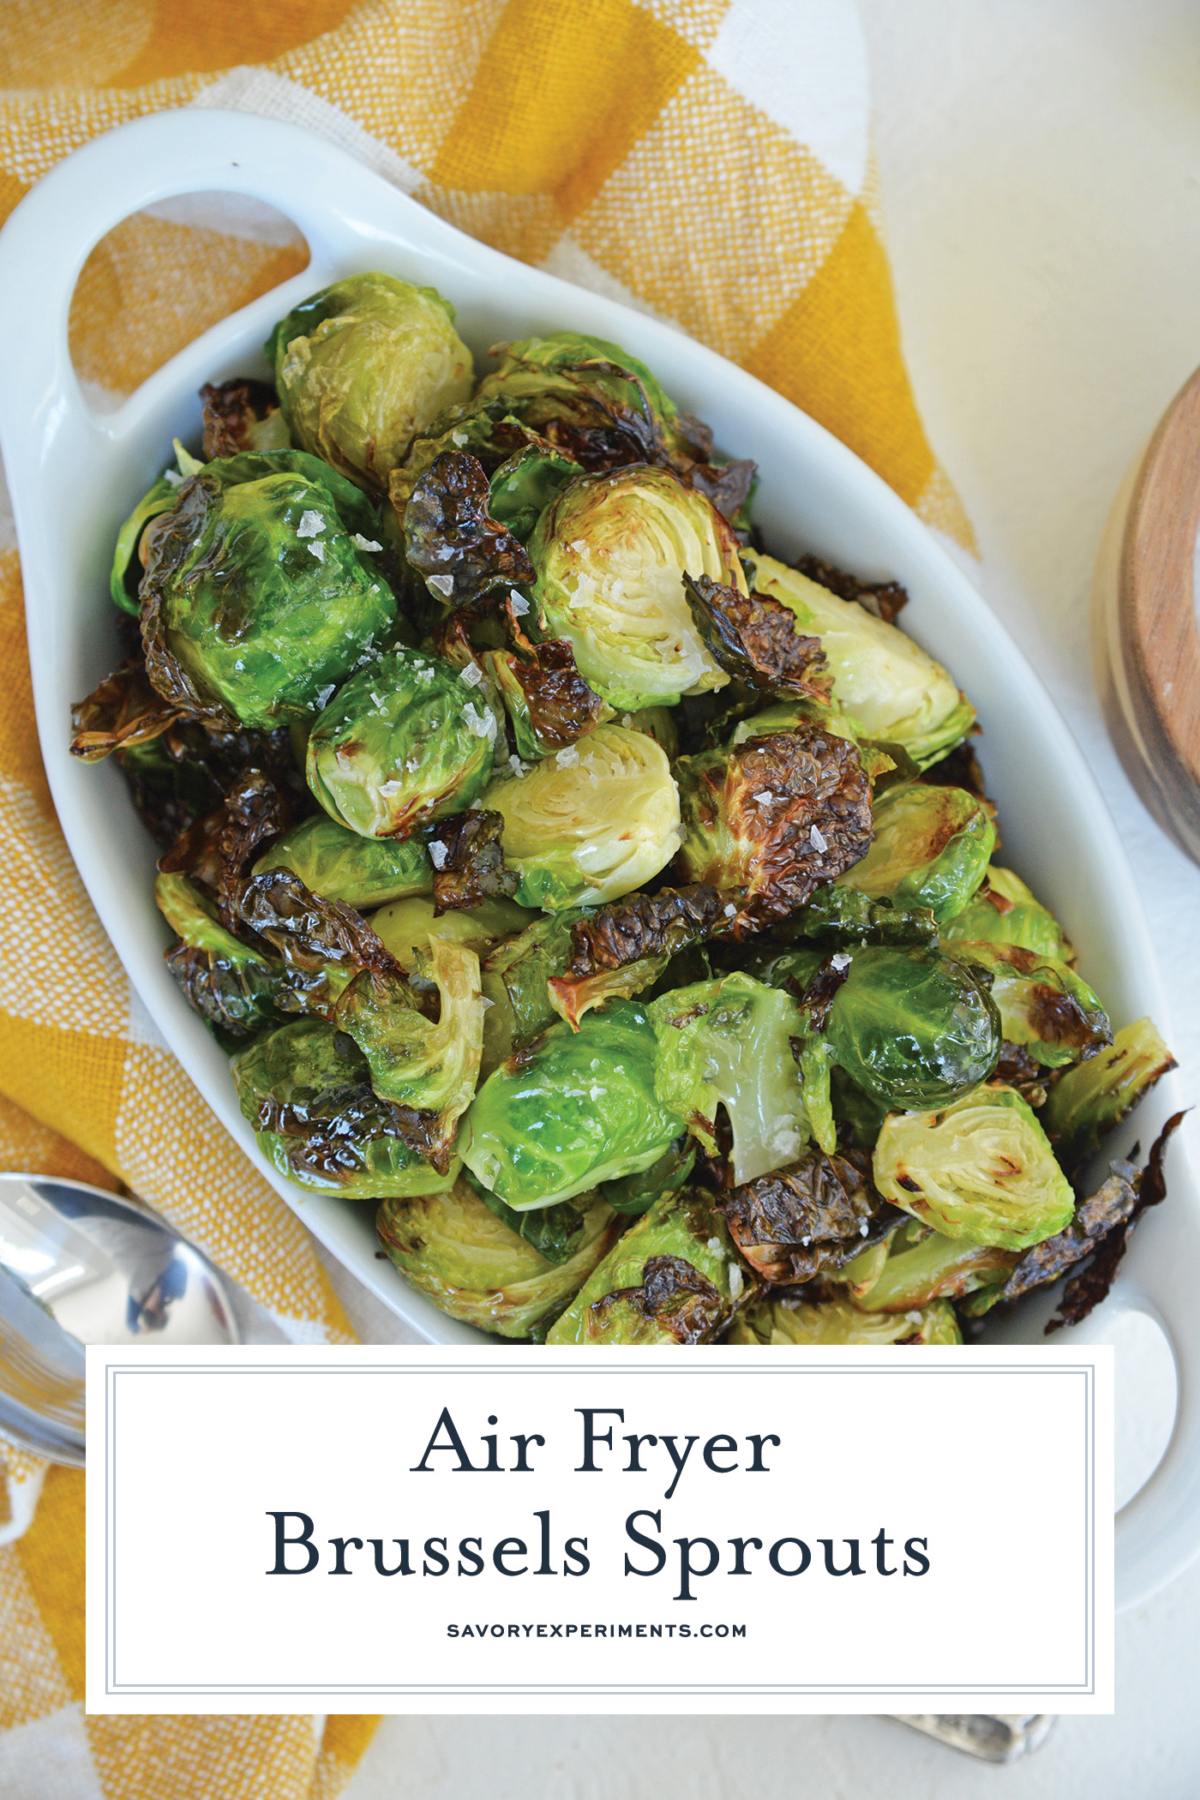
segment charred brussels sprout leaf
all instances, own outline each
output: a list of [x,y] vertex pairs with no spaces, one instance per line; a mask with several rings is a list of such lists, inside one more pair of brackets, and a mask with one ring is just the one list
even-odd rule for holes
[[159,874],[155,889],[155,902],[180,941],[165,953],[167,966],[192,1008],[231,1040],[245,1039],[281,1020],[274,1001],[281,987],[279,966],[237,938],[223,926],[192,884],[181,875]]
[[243,868],[260,845],[288,826],[292,816],[287,798],[262,769],[248,766],[217,807],[187,828],[159,861],[160,871],[170,874],[186,873],[215,899],[222,921],[232,930],[238,927],[244,886]]
[[1081,978],[1060,961],[1009,945],[954,941],[951,954],[960,962],[982,971],[991,981],[991,995],[999,1013],[1004,1040],[1013,1045],[1025,1047],[1041,1067],[1057,1068],[1081,1061],[1112,1041],[1112,1029],[1098,998]]
[[143,641],[150,680],[164,698],[199,715],[261,727],[314,715],[334,686],[385,639],[395,617],[395,598],[360,546],[373,542],[374,512],[359,491],[317,458],[295,451],[244,454],[205,465],[179,489],[174,508],[153,521],[141,593]]
[[402,841],[365,838],[319,811],[276,838],[254,865],[255,874],[278,870],[292,873],[312,892],[359,909],[379,906],[396,899],[432,893],[434,872],[425,845],[416,837]]
[[555,1345],[581,1343],[668,1344],[710,1342],[727,1323],[745,1288],[745,1279],[723,1219],[708,1196],[693,1189],[663,1194],[613,1247],[548,1334],[547,1342]]
[[321,1019],[302,1018],[258,1039],[230,1061],[243,1114],[254,1127],[261,1151],[279,1172],[305,1189],[353,1198],[377,1198],[441,1192],[452,1186],[457,1164],[442,1174],[405,1141],[396,1109],[374,1093],[366,1059],[346,1034]]
[[720,980],[696,983],[661,996],[647,1008],[658,1043],[656,1084],[661,1103],[684,1122],[707,1150],[717,1152],[716,1115],[718,1104],[723,1105],[733,1133],[732,1165],[735,1182],[744,1183],[794,1161],[810,1131],[790,1042],[804,1027],[796,1001],[738,971]]
[[447,1193],[410,1200],[385,1199],[376,1218],[382,1247],[411,1282],[449,1316],[507,1338],[523,1338],[568,1302],[611,1245],[616,1229],[610,1209],[598,1202],[577,1216],[574,1248],[566,1259],[549,1259],[507,1225],[461,1177]]
[[287,427],[274,390],[269,384],[250,379],[236,378],[219,385],[207,384],[200,390],[203,412],[203,452],[205,460],[231,457],[245,451],[266,451],[291,447]]
[[162,475],[153,485],[123,523],[117,537],[110,577],[110,591],[114,605],[136,618],[140,611],[138,591],[143,571],[140,549],[145,528],[150,521],[175,507],[179,482]]
[[886,1199],[947,1236],[1020,1251],[1063,1229],[1074,1212],[1074,1195],[1032,1110],[1014,1090],[997,1084],[977,1090],[941,1111],[888,1115],[874,1151],[874,1180]]
[[818,638],[801,634],[788,608],[769,596],[746,592],[702,576],[684,575],[684,586],[693,621],[708,652],[719,666],[757,692],[779,697],[796,695],[826,700],[830,687],[822,671],[826,660]]
[[674,954],[692,944],[702,942],[729,925],[724,902],[717,889],[701,884],[681,889],[664,888],[655,894],[638,893],[588,912],[573,922],[570,930],[571,958],[564,971],[568,979],[581,980],[602,972],[615,971],[645,958]]
[[983,804],[964,790],[913,783],[888,788],[876,796],[872,809],[874,840],[866,855],[842,879],[843,885],[876,901],[887,900],[896,907],[929,909],[940,923],[960,912],[982,882],[995,841],[995,828]]
[[740,935],[787,917],[810,898],[816,889],[859,861],[871,840],[870,786],[853,743],[806,721],[792,729],[749,738],[728,752],[715,750],[679,759],[677,766],[684,834],[679,861],[687,880],[731,891],[741,901],[731,925]]
[[506,868],[502,848],[503,818],[496,812],[478,809],[453,814],[426,829],[426,846],[433,869],[433,890],[436,910],[441,913],[475,907],[487,898],[511,898],[518,886],[518,874]]
[[744,1345],[811,1345],[958,1344],[963,1341],[951,1304],[937,1300],[925,1308],[901,1314],[863,1311],[847,1301],[835,1299],[814,1306],[787,1298],[763,1300],[738,1317],[726,1342]]
[[484,796],[484,807],[502,814],[504,858],[520,877],[515,897],[523,904],[557,910],[583,903],[616,899],[646,883],[670,861],[679,843],[679,799],[666,757],[655,741],[642,733],[606,723],[521,776],[495,781]]
[[403,515],[407,560],[443,604],[455,609],[477,603],[499,589],[510,590],[516,583],[532,583],[535,571],[522,543],[490,514],[488,477],[477,457],[444,451],[417,483]]
[[275,327],[265,351],[273,366],[279,399],[292,439],[362,485],[386,489],[390,472],[404,459],[414,436],[442,412],[467,400],[474,376],[471,354],[454,329],[454,310],[434,289],[418,287],[383,273],[364,273],[341,280],[301,303]]
[[726,685],[728,678],[707,652],[692,620],[683,585],[684,574],[705,575],[744,590],[734,533],[711,504],[664,469],[639,465],[612,473],[581,478],[567,486],[542,515],[528,545],[538,576],[536,591],[541,631],[570,640],[582,678],[609,704],[622,710],[678,701],[680,696]]
[[681,1122],[657,1097],[654,1084],[655,1035],[644,1008],[624,1000],[586,1018],[577,1033],[562,1024],[552,1027],[540,1043],[495,1071],[481,1087],[470,1110],[459,1149],[472,1174],[515,1210],[522,1211],[570,1199],[595,1185],[649,1168],[679,1134]]
[[845,978],[832,999],[825,1029],[836,1061],[856,1085],[874,1099],[892,1107],[927,1108],[944,1105],[983,1082],[994,1070],[1002,1042],[996,1012],[985,986],[959,963],[929,951],[868,946],[851,952]]
[[570,643],[562,637],[516,651],[500,650],[485,653],[484,664],[499,690],[511,723],[518,756],[532,762],[573,744],[612,712],[580,675]]
[[1067,965],[1074,961],[1074,956],[1056,919],[1035,897],[1023,881],[1010,871],[990,865],[982,885],[959,913],[944,923],[941,935],[950,942],[961,940],[1014,946],[1042,958],[1052,958]]
[[86,762],[100,761],[113,752],[153,741],[190,713],[190,708],[165,699],[151,686],[142,658],[130,658],[98,685],[88,697],[72,707],[73,736],[70,747],[71,754]]
[[936,761],[965,736],[974,723],[975,713],[945,670],[903,632],[849,599],[844,599],[770,557],[756,557],[755,585],[759,592],[780,602],[794,614],[798,630],[816,636],[824,653],[834,695],[870,739],[899,743],[921,769]]
[[1104,1139],[1163,1075],[1175,1067],[1177,1063],[1148,1016],[1118,1030],[1111,1045],[1061,1076],[1053,1088],[1042,1119],[1065,1167],[1073,1169],[1096,1151]]
[[331,1011],[334,1003],[354,977],[366,969],[383,982],[401,978],[402,970],[364,919],[350,907],[309,892],[295,876],[285,871],[271,871],[252,877],[241,886],[237,899],[237,920],[282,959],[288,971],[289,984],[300,997],[309,992],[303,1007],[297,999],[295,1010]]
[[480,697],[447,663],[418,652],[397,649],[379,658],[344,684],[314,724],[308,743],[307,774],[312,793],[331,816],[365,837],[408,837],[418,824],[464,808],[480,793],[491,772],[496,728],[492,715]]
[[865,1151],[829,1155],[811,1146],[798,1161],[735,1188],[721,1203],[733,1238],[746,1261],[767,1282],[782,1285],[799,1284],[841,1268],[894,1227],[899,1215],[880,1198],[871,1181],[871,1158]]

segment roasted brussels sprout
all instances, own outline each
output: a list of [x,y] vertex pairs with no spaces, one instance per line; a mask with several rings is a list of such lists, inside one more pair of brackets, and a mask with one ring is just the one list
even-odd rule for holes
[[632,1001],[614,1001],[603,1012],[589,1014],[577,1032],[557,1023],[536,1046],[513,1057],[484,1081],[469,1111],[458,1149],[476,1178],[517,1211],[555,1204],[600,1184],[650,1167],[680,1133],[682,1119],[659,1100],[655,1090],[656,1035],[645,1010]]
[[166,953],[167,966],[194,1010],[233,1040],[242,1039],[281,1021],[274,1002],[281,986],[279,966],[242,942],[222,925],[193,884],[180,874],[158,874],[155,887],[155,902],[180,941]]
[[291,450],[240,455],[208,463],[180,486],[173,508],[152,520],[141,592],[142,635],[150,681],[163,696],[200,715],[261,727],[316,715],[336,684],[385,641],[396,615],[396,598],[372,565],[374,512],[357,489],[316,457]]
[[494,717],[470,685],[441,659],[398,648],[377,659],[345,683],[317,719],[308,740],[307,775],[312,793],[330,815],[364,837],[407,838],[418,824],[464,808],[481,792],[491,773],[496,732]]
[[1061,1076],[1052,1089],[1042,1120],[1064,1166],[1073,1169],[1097,1150],[1103,1140],[1163,1075],[1178,1065],[1150,1019],[1146,1017],[1118,1030],[1111,1045]]
[[745,1183],[794,1161],[809,1135],[809,1124],[790,1040],[804,1029],[799,1008],[791,997],[738,971],[718,980],[701,982],[665,994],[646,1008],[658,1041],[656,1085],[661,1103],[682,1120],[710,1152],[717,1152],[716,1109],[723,1104],[733,1133],[732,1166],[735,1182]]
[[916,782],[889,787],[876,795],[872,808],[874,838],[869,850],[841,879],[843,885],[874,900],[888,900],[897,908],[923,908],[932,911],[939,923],[959,913],[982,882],[995,841],[995,828],[984,804],[964,790]]
[[1072,1219],[1074,1194],[1034,1113],[1017,1092],[998,1083],[980,1089],[942,1110],[888,1115],[880,1132],[873,1159],[875,1185],[888,1200],[948,1237],[1011,1249],[1024,1249],[1062,1229]]
[[414,895],[430,895],[433,887],[433,869],[424,844],[416,837],[403,840],[366,838],[319,811],[276,839],[254,865],[255,874],[277,869],[293,872],[309,890],[362,910]]
[[993,865],[988,868],[984,882],[962,910],[942,924],[941,936],[949,942],[962,940],[1015,946],[1042,958],[1052,958],[1069,965],[1074,962],[1074,954],[1053,914],[1038,901],[1024,882],[1011,871]]
[[710,1196],[692,1189],[663,1194],[612,1248],[547,1335],[547,1343],[669,1344],[710,1342],[728,1321],[748,1285],[725,1225]]
[[832,681],[833,694],[869,738],[901,745],[921,769],[931,765],[963,738],[974,724],[975,712],[945,670],[904,633],[851,600],[840,599],[826,588],[765,555],[755,555],[755,590],[785,604],[796,618],[798,629],[818,637]]
[[631,1217],[642,1216],[662,1194],[682,1188],[687,1182],[696,1160],[697,1146],[690,1134],[682,1132],[657,1161],[644,1171],[605,1183],[599,1191],[603,1199],[618,1213]]
[[358,1199],[438,1193],[451,1187],[459,1168],[455,1161],[442,1173],[406,1142],[397,1109],[373,1092],[367,1060],[347,1034],[321,1019],[303,1017],[256,1040],[233,1058],[230,1065],[243,1114],[253,1125],[261,1151],[281,1174],[305,1189]]
[[448,1192],[409,1200],[386,1199],[379,1208],[376,1227],[384,1250],[410,1281],[451,1317],[507,1338],[522,1338],[571,1298],[610,1248],[619,1227],[610,1208],[598,1201],[582,1214],[580,1241],[568,1261],[551,1262],[502,1221],[460,1176]]
[[139,551],[144,531],[150,521],[175,507],[180,477],[173,471],[159,477],[123,523],[117,537],[110,576],[110,591],[114,605],[136,618],[140,612],[138,590],[143,572],[143,565]]
[[746,591],[733,532],[711,503],[664,468],[639,465],[610,473],[583,477],[568,485],[542,515],[527,547],[538,574],[536,593],[541,631],[570,641],[581,676],[610,705],[626,710],[676,701],[684,694],[725,686],[729,679],[707,652],[692,620],[683,585],[683,574],[704,575]]
[[280,404],[293,440],[360,484],[386,490],[390,471],[404,459],[414,436],[442,412],[469,399],[473,378],[472,356],[454,329],[454,309],[434,289],[417,287],[384,273],[352,275],[309,297],[277,324],[265,349],[274,370]]
[[908,910],[869,900],[866,896],[835,881],[816,890],[809,901],[788,920],[787,935],[819,943],[841,946],[856,942],[899,946],[936,947],[940,936],[938,924],[931,910],[920,908]]
[[679,785],[683,832],[679,863],[686,880],[730,891],[730,926],[738,935],[788,917],[821,886],[859,861],[871,840],[870,786],[854,744],[805,720],[792,729],[751,736],[729,751],[712,750],[679,759],[674,768]]
[[736,1244],[749,1265],[767,1282],[778,1285],[797,1285],[842,1269],[895,1228],[900,1216],[882,1200],[871,1182],[871,1155],[862,1151],[828,1154],[811,1145],[797,1161],[735,1188],[719,1201]]
[[789,1297],[765,1299],[738,1316],[725,1342],[751,1346],[796,1344],[807,1345],[959,1344],[963,1340],[951,1304],[937,1300],[926,1307],[901,1313],[864,1311],[844,1300],[833,1299],[820,1304],[806,1304]]
[[484,997],[491,1003],[486,1013],[484,1030],[483,1071],[487,1076],[515,1050],[523,1049],[555,1022],[558,1016],[548,989],[549,979],[561,973],[570,954],[571,926],[577,915],[574,911],[537,918],[515,937],[496,946],[484,960],[481,979]]
[[679,798],[665,754],[650,736],[618,725],[606,724],[522,774],[495,781],[483,797],[483,805],[504,817],[503,844],[506,863],[520,875],[515,898],[522,904],[557,910],[585,903],[616,899],[645,883],[668,863],[679,845]]
[[892,1235],[885,1258],[863,1286],[856,1279],[860,1268],[866,1274],[865,1263],[846,1265],[839,1273],[839,1279],[848,1278],[854,1303],[871,1312],[905,1312],[926,1306],[936,1299],[957,1299],[980,1290],[1001,1287],[1019,1260],[1019,1252],[945,1236],[910,1220]]
[[929,1108],[945,1105],[987,1079],[994,1069],[1002,1046],[998,1017],[985,985],[960,963],[927,950],[866,946],[844,953],[849,959],[829,1009],[825,1029],[835,1060],[856,1085],[874,1099],[896,1108]]
[[955,940],[950,949],[956,960],[984,973],[991,981],[991,996],[999,1013],[1003,1037],[1008,1043],[1026,1047],[1036,1062],[1046,1068],[1061,1068],[1090,1056],[1112,1040],[1112,1031],[1102,1004],[1085,982],[1062,962],[1007,944],[975,943]]
[[382,907],[371,916],[371,926],[384,944],[407,970],[420,966],[421,959],[429,955],[430,941],[435,935],[466,946],[482,958],[501,943],[512,939],[534,922],[535,914],[504,899],[485,899],[472,908],[437,914],[433,900],[425,897],[409,897]]

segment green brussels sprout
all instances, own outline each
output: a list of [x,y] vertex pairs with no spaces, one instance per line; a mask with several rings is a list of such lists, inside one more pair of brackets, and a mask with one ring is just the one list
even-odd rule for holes
[[155,885],[155,902],[180,941],[166,954],[168,968],[194,1010],[231,1040],[243,1039],[281,1021],[274,1002],[282,985],[279,965],[243,943],[220,923],[215,913],[191,882],[181,874],[159,873]]
[[307,298],[275,326],[265,350],[275,374],[280,404],[293,440],[360,484],[386,490],[390,471],[403,461],[414,436],[445,410],[469,399],[473,381],[473,359],[454,329],[454,308],[433,289],[417,287],[387,274],[373,272],[350,276]]
[[491,516],[499,523],[506,526],[521,543],[527,543],[541,515],[568,483],[584,472],[580,464],[543,439],[525,443],[494,472],[489,483]]
[[1024,1249],[1062,1229],[1072,1217],[1075,1201],[1071,1188],[1033,1111],[1015,1090],[999,1083],[979,1089],[942,1110],[888,1115],[881,1130],[873,1156],[874,1182],[885,1198],[948,1237],[1011,1249]]
[[572,481],[542,515],[527,547],[538,574],[536,593],[541,631],[570,641],[580,673],[591,688],[614,707],[628,709],[678,701],[682,695],[726,686],[729,678],[708,653],[693,622],[683,586],[683,574],[704,575],[746,591],[733,532],[709,500],[665,469],[639,465]]
[[1061,1068],[1084,1059],[1112,1041],[1113,1034],[1106,1013],[1094,992],[1075,972],[1053,957],[1035,954],[1012,945],[953,940],[952,954],[956,960],[991,976],[991,996],[999,1014],[1004,1040],[1025,1047],[1037,1063],[1047,1068]]
[[949,941],[960,940],[1013,945],[1043,958],[1048,957],[1069,965],[1074,962],[1074,954],[1053,914],[1037,901],[1025,883],[1011,871],[990,865],[983,884],[960,912],[943,923],[942,936]]
[[483,1070],[488,1075],[515,1050],[524,1048],[555,1022],[558,1015],[549,994],[548,981],[563,971],[571,954],[571,925],[581,913],[570,911],[533,920],[519,935],[495,947],[484,960],[481,979],[484,997],[491,1003],[486,1013],[484,1029]]
[[756,733],[728,750],[710,750],[679,759],[674,768],[679,787],[683,835],[679,859],[686,880],[737,893],[742,900],[729,919],[738,935],[789,917],[820,887],[859,861],[871,840],[871,789],[854,743],[805,719],[788,729]]
[[254,865],[255,874],[278,868],[294,873],[310,891],[363,910],[416,895],[429,895],[433,887],[433,869],[425,846],[417,836],[402,841],[365,838],[323,812],[315,813],[274,840]]
[[1019,1260],[1018,1251],[947,1237],[911,1221],[894,1233],[881,1264],[865,1288],[858,1277],[866,1274],[865,1264],[858,1272],[849,1264],[840,1276],[850,1275],[851,1299],[867,1311],[897,1313],[927,1306],[936,1299],[954,1300],[981,1289],[1002,1285]]
[[1064,1166],[1073,1168],[1098,1150],[1102,1142],[1163,1075],[1178,1065],[1150,1018],[1145,1017],[1118,1030],[1111,1045],[1062,1075],[1052,1088],[1042,1120]]
[[443,1194],[412,1199],[386,1199],[378,1209],[377,1228],[381,1244],[409,1281],[449,1316],[507,1338],[523,1338],[573,1296],[611,1246],[619,1226],[608,1206],[597,1202],[581,1215],[582,1228],[577,1248],[566,1262],[550,1262],[498,1217],[461,1177]]
[[310,790],[329,815],[364,837],[409,837],[417,825],[463,809],[480,794],[491,773],[496,730],[494,716],[472,688],[441,659],[398,648],[382,656],[345,682],[314,724],[308,743],[306,771]]
[[487,1208],[519,1237],[529,1244],[547,1261],[557,1265],[570,1261],[583,1240],[586,1216],[597,1204],[601,1197],[598,1189],[588,1190],[571,1200],[531,1211],[517,1212],[484,1186],[467,1170],[463,1177]]
[[442,1192],[452,1186],[460,1168],[456,1160],[442,1173],[404,1139],[396,1110],[373,1091],[367,1060],[348,1035],[320,1018],[301,1018],[259,1038],[232,1058],[230,1066],[242,1111],[254,1128],[259,1147],[279,1173],[306,1190],[370,1199]]
[[547,1344],[669,1344],[710,1342],[728,1321],[748,1285],[724,1220],[709,1195],[692,1189],[664,1193],[612,1248],[547,1335]]
[[839,1297],[843,1296],[858,1304],[872,1288],[887,1262],[891,1242],[899,1227],[890,1230],[875,1242],[869,1243],[855,1256],[839,1267],[821,1271],[822,1285],[839,1290]]
[[790,1040],[803,1031],[803,1019],[795,1000],[739,971],[718,980],[704,981],[664,994],[646,1009],[658,1041],[656,1087],[661,1104],[682,1119],[710,1152],[717,1153],[715,1129],[717,1104],[723,1104],[733,1133],[732,1165],[735,1182],[742,1184],[794,1161],[809,1136],[809,1123]]
[[515,897],[520,903],[554,911],[584,903],[616,899],[645,884],[671,860],[679,844],[679,798],[666,756],[650,736],[617,725],[604,723],[577,743],[538,763],[525,774],[497,779],[484,795],[483,806],[502,815],[504,860],[520,877]]
[[115,606],[137,618],[140,612],[138,590],[143,571],[139,548],[145,528],[150,520],[175,507],[179,480],[164,474],[153,485],[123,523],[117,537],[110,577],[110,592]]
[[819,637],[836,697],[869,738],[899,744],[922,770],[938,760],[966,736],[975,720],[975,712],[945,670],[900,629],[771,558],[756,554],[755,590],[785,604],[795,615],[798,627]]
[[916,783],[892,786],[877,794],[872,807],[874,838],[865,856],[840,878],[843,885],[876,901],[886,899],[898,908],[923,908],[932,911],[939,923],[959,913],[982,882],[995,842],[995,828],[984,804],[963,789]]
[[993,1071],[1000,1053],[1001,1035],[997,1013],[985,985],[959,963],[929,950],[866,946],[845,953],[849,964],[829,1008],[825,1029],[835,1060],[856,1085],[874,1099],[896,1108],[928,1108],[944,1105],[983,1082]]
[[941,932],[931,910],[919,908],[905,910],[869,900],[866,895],[834,882],[816,890],[809,901],[787,921],[787,935],[839,947],[856,942],[900,946],[936,948]]
[[532,923],[535,915],[509,901],[497,898],[484,899],[471,908],[436,914],[434,900],[424,897],[408,897],[382,907],[372,915],[371,926],[381,941],[406,969],[419,968],[429,953],[432,938],[439,937],[466,946],[482,958],[501,943],[512,939]]
[[808,1345],[961,1344],[962,1336],[951,1304],[937,1299],[926,1307],[900,1313],[863,1311],[847,1301],[834,1299],[815,1306],[786,1297],[763,1300],[738,1316],[725,1342],[742,1345]]
[[627,1217],[642,1216],[662,1194],[682,1188],[687,1182],[695,1162],[697,1151],[696,1143],[689,1133],[682,1133],[653,1165],[644,1171],[605,1183],[599,1191],[603,1199],[614,1211]]
[[396,599],[365,553],[374,543],[375,513],[356,488],[315,457],[290,450],[239,455],[205,464],[179,488],[174,507],[152,521],[141,593],[142,633],[149,676],[158,692],[194,712],[262,728],[315,715],[338,683],[388,638],[396,615]]
[[497,1069],[480,1087],[460,1135],[459,1151],[468,1168],[486,1186],[517,1211],[552,1205],[600,1184],[651,1167],[680,1133],[681,1120],[656,1097],[654,1075],[657,1039],[645,1010],[632,1001],[619,1001],[585,1019],[577,1033],[564,1024],[553,1025],[539,1044]]

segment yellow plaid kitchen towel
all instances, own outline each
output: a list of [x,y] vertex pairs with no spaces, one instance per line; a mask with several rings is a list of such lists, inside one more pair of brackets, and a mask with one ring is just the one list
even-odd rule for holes
[[[193,0],[4,0],[0,23],[0,217],[49,167],[92,136],[143,113],[191,105],[233,107],[286,119],[338,143],[446,219],[503,250],[674,322],[772,384],[856,449],[932,525],[970,549],[970,527],[926,440],[905,371],[877,208],[864,41],[852,0]],[[349,1329],[302,1227],[235,1149],[158,1039],[96,921],[58,830],[35,745],[15,543],[0,521],[0,660],[7,686],[0,726],[0,1163],[128,1186],[165,1211],[300,1341],[345,1341]],[[81,1477],[43,1467],[0,1443],[0,1598],[0,1792],[9,1800],[332,1797],[351,1776],[374,1723],[360,1718],[111,1719],[83,1717]],[[97,406],[113,403],[208,325],[304,267],[306,248],[285,223],[208,201],[199,209],[176,203],[124,223],[88,259],[72,307],[72,354]]]

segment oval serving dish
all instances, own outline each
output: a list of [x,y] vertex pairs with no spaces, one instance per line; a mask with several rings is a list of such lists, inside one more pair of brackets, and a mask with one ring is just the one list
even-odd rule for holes
[[[783,558],[808,549],[870,579],[899,579],[912,597],[903,625],[951,670],[979,708],[988,787],[1000,804],[1006,862],[1026,877],[1067,926],[1085,973],[1119,1025],[1150,1013],[1170,1038],[1150,937],[1122,847],[1076,744],[1030,668],[945,550],[890,488],[840,442],[764,385],[660,322],[511,260],[461,235],[343,153],[292,127],[242,114],[195,109],[156,114],[98,138],[54,169],[17,209],[0,237],[0,314],[11,357],[0,399],[0,431],[22,551],[34,691],[43,757],[62,828],[100,918],[159,1030],[223,1125],[320,1240],[406,1324],[431,1342],[480,1342],[480,1335],[440,1314],[377,1255],[371,1208],[291,1189],[265,1162],[238,1107],[225,1055],[182,997],[161,960],[169,933],[153,901],[154,852],[116,766],[85,767],[68,755],[70,706],[114,665],[118,638],[106,580],[114,530],[168,460],[171,438],[199,432],[199,386],[241,374],[266,374],[262,346],[273,324],[301,298],[343,275],[375,267],[438,289],[456,305],[459,331],[481,360],[492,342],[566,327],[615,340],[649,363],[673,398],[710,422],[725,453],[754,457],[762,473],[754,511],[769,546]],[[204,334],[147,381],[114,415],[90,414],[70,363],[67,316],[76,278],[94,243],[125,216],[176,194],[233,191],[274,204],[304,231],[313,257],[307,270]],[[1200,1197],[1177,1145],[1170,1162],[1171,1201],[1141,1226],[1111,1300],[1061,1345],[1105,1338],[1122,1306],[1150,1312],[1164,1323],[1179,1367],[1179,1409],[1172,1443],[1153,1478],[1118,1518],[1118,1603],[1131,1604],[1173,1576],[1200,1547],[1200,1310],[1194,1306],[1195,1271],[1200,1265]],[[1117,1144],[1149,1140],[1180,1101],[1169,1076],[1127,1124]],[[1003,1327],[1005,1341],[1041,1343],[1048,1299]]]

